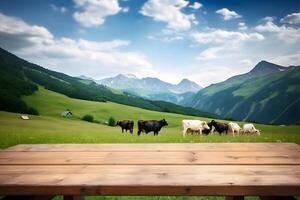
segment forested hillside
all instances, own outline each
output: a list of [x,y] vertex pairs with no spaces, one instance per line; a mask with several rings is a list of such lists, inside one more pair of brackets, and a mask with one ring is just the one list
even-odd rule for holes
[[15,112],[19,112],[33,114],[38,114],[38,112],[33,108],[26,105],[21,99],[21,95],[30,95],[39,88],[29,80],[24,78],[24,74],[22,71],[22,63],[15,59],[13,55],[7,54],[3,54],[1,49],[0,60],[0,110],[5,110]]
[[288,124],[300,123],[300,68],[295,66],[284,67],[263,61],[258,64],[255,68],[248,73],[233,77],[221,83],[215,84],[200,91],[188,104],[189,105],[204,111],[216,113],[225,118],[232,118],[237,120],[252,121],[263,123]]

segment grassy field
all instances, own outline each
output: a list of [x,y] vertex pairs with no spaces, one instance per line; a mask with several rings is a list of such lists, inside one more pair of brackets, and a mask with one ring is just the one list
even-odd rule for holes
[[[5,148],[14,145],[24,143],[28,144],[41,143],[159,143],[188,142],[192,143],[209,142],[295,142],[300,144],[300,126],[284,126],[286,127],[256,124],[256,127],[262,130],[262,136],[244,135],[233,137],[230,135],[226,135],[219,136],[218,134],[206,136],[200,136],[194,135],[183,138],[181,132],[181,119],[200,119],[209,121],[212,119],[194,117],[168,113],[156,112],[128,106],[112,103],[102,103],[73,99],[57,93],[46,90],[40,87],[38,92],[31,96],[23,97],[28,105],[33,106],[38,109],[40,116],[30,116],[30,120],[22,120],[19,114],[4,112],[0,112],[0,148]],[[113,117],[118,120],[125,119],[132,119],[136,121],[139,119],[160,119],[165,118],[168,122],[170,126],[163,128],[159,135],[155,137],[152,134],[137,136],[136,131],[131,135],[130,133],[122,134],[119,127],[111,127],[101,124],[85,122],[79,119],[86,114],[92,114],[95,119],[103,123],[107,121],[109,117]],[[150,199],[161,200],[194,200],[198,199],[205,200],[220,200],[224,197],[89,197],[88,200],[101,200],[105,199],[114,200],[118,199],[127,200],[134,200],[141,199],[146,200]],[[69,108],[74,114],[73,118],[61,118],[60,113]],[[247,197],[247,200],[256,200],[256,198]],[[63,199],[57,196],[56,200]]]
[[[206,136],[200,136],[194,135],[183,138],[181,131],[181,119],[190,119],[198,117],[187,116],[169,113],[156,112],[128,106],[112,103],[102,103],[73,99],[57,93],[46,90],[40,87],[38,92],[31,96],[24,97],[24,99],[30,106],[34,106],[40,112],[40,116],[30,116],[31,120],[21,120],[19,114],[0,112],[0,148],[5,148],[16,144],[25,143],[31,144],[38,143],[158,143],[191,142],[197,143],[200,142],[294,142],[300,144],[300,126],[276,126],[256,124],[256,127],[263,131],[261,136],[249,135],[242,135],[234,137],[230,135],[226,135],[219,136],[218,134]],[[160,119],[165,118],[170,125],[162,129],[158,137],[155,137],[152,134],[137,136],[135,129],[134,134],[126,133],[122,134],[119,127],[111,127],[101,124],[85,122],[79,119],[86,114],[92,114],[96,120],[103,122],[107,121],[109,117],[113,117],[118,120],[123,119],[132,119],[136,121],[139,119]],[[61,118],[60,113],[69,108],[75,115],[71,118]],[[199,119],[210,121],[212,119],[200,118]]]

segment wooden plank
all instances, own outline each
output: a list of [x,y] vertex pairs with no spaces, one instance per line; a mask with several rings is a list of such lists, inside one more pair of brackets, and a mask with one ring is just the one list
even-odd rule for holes
[[282,195],[300,195],[300,165],[226,165],[222,166],[218,165],[132,165],[70,165],[54,166],[18,165],[14,166],[8,165],[2,165],[0,168],[0,194],[9,194],[13,195],[22,194],[33,194],[37,195],[42,192],[45,194],[82,195],[234,195],[267,195],[271,196]]
[[266,185],[289,185],[300,186],[300,170],[299,166],[293,165],[277,165],[273,166],[267,165],[249,165],[246,169],[244,165],[221,166],[217,165],[202,165],[198,166],[192,165],[188,166],[176,165],[129,165],[99,165],[51,166],[52,165],[44,166],[21,166],[23,165],[9,166],[0,166],[0,181],[1,185],[24,185],[28,184],[33,185],[94,185],[148,185],[166,185],[170,186],[175,185],[195,186],[200,185],[205,186],[222,185],[226,185],[230,186],[235,185],[251,186]]
[[239,152],[244,151],[252,151],[250,152],[259,151],[296,151],[300,152],[300,145],[292,143],[199,143],[181,143],[169,144],[163,143],[165,144],[39,144],[29,145],[25,144],[13,146],[2,151],[52,151],[73,152],[82,151],[86,152],[95,151],[105,152],[122,151],[122,152],[129,151],[138,151],[143,152],[148,151],[152,152],[157,151],[174,151],[178,152],[187,151],[222,151],[220,152],[237,151]]
[[134,165],[138,164],[145,165],[160,164],[173,165],[178,164],[176,165],[213,164],[290,164],[300,164],[300,153],[291,151],[289,152],[211,152],[66,152],[10,152],[0,152],[0,165],[27,164],[38,164],[36,165],[44,164],[63,164],[67,165],[80,164],[89,164],[93,165],[98,164],[113,164],[118,165],[125,164],[129,165],[130,164]]
[[[136,175],[136,173],[140,173],[140,177],[144,174],[150,173],[154,173],[160,175],[164,175],[163,172],[166,171],[171,174],[177,175],[175,174],[192,175],[205,175],[206,171],[213,173],[214,172],[218,173],[222,175],[222,173],[231,175],[232,171],[235,174],[241,174],[242,176],[263,175],[271,175],[294,176],[299,175],[300,171],[300,166],[298,165],[228,165],[0,165],[0,175],[7,175],[12,176],[14,175],[18,177],[21,175],[42,174],[46,175],[65,174],[67,175],[76,173],[77,174],[88,174],[86,173],[96,174],[98,173],[106,175],[110,173],[121,174],[119,173],[125,174]],[[223,180],[209,180],[213,182],[221,181]],[[299,176],[294,178],[300,178]]]
[[68,195],[168,195],[218,195],[237,196],[241,195],[280,196],[300,195],[300,153],[298,145],[289,143],[280,144],[258,143],[260,144],[239,143],[231,144],[217,143],[213,144],[123,144],[78,145],[74,144],[66,145],[62,144],[52,145],[19,145],[0,152],[0,195],[53,195],[57,194]]

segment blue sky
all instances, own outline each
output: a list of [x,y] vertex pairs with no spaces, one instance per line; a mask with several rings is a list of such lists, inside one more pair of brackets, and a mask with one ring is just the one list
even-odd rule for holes
[[275,0],[271,1],[235,0],[143,0],[72,0],[68,1],[54,0],[10,0],[0,2],[0,46],[24,58],[48,68],[76,76],[85,75],[97,79],[116,75],[120,73],[129,74],[134,74],[140,77],[153,76],[169,82],[176,83],[185,77],[204,86],[227,79],[231,76],[249,71],[260,59],[284,65],[300,65],[300,1],[294,0]]

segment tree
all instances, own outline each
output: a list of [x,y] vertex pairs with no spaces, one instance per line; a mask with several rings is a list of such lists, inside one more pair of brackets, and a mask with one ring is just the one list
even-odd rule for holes
[[108,120],[108,125],[114,127],[112,126],[116,126],[116,120],[112,117],[111,116]]
[[83,116],[82,119],[82,120],[90,122],[93,122],[94,121],[94,117],[91,115],[87,114]]

